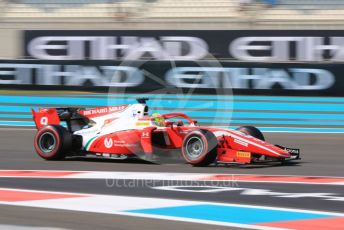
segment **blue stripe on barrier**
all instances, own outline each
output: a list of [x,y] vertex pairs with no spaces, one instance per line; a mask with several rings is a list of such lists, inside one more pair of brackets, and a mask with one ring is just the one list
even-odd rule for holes
[[[229,123],[232,117],[234,118],[231,124],[252,124],[263,125],[267,124],[274,125],[300,125],[309,126],[344,125],[341,121],[344,120],[344,113],[340,114],[344,109],[344,104],[317,104],[313,102],[319,101],[342,102],[344,98],[318,98],[296,97],[280,97],[258,96],[234,96],[235,100],[252,100],[253,102],[234,101],[234,112],[216,111],[216,109],[230,108],[232,103],[220,101],[207,101],[203,99],[210,98],[223,99],[223,96],[192,95],[193,100],[196,98],[200,100],[186,101],[178,100],[178,98],[183,98],[186,96],[172,95],[154,95],[156,99],[151,100],[147,103],[152,107],[151,110],[161,113],[182,111],[184,107],[196,109],[196,111],[183,111],[190,116],[196,119],[199,117],[210,117],[208,118],[197,119],[201,122],[206,122]],[[48,96],[44,97],[34,96],[0,96],[0,103],[13,103],[13,105],[0,105],[0,112],[5,112],[5,114],[0,114],[0,118],[12,119],[25,118],[31,118],[30,110],[31,106],[18,104],[18,102],[29,104],[43,104],[40,106],[32,106],[36,110],[40,107],[46,107],[45,104],[52,104],[48,107],[58,107],[65,104],[72,106],[90,107],[97,106],[104,106],[110,103],[115,105],[120,104],[135,103],[134,97],[143,95],[136,95],[132,94],[126,99],[116,99],[108,101],[106,95],[98,95],[104,98],[77,98],[56,97]],[[29,125],[24,121],[17,123],[1,121],[0,125],[11,125],[17,124]],[[29,114],[6,114],[6,112],[26,112]],[[238,110],[255,110],[255,112],[238,112]],[[292,103],[296,101],[308,101],[313,103]],[[158,100],[161,98],[170,98],[172,97],[176,98],[171,100]],[[266,112],[266,110],[279,110],[282,112]],[[271,100],[275,102],[259,102],[259,100]],[[270,119],[287,119],[289,120],[268,120]],[[276,102],[278,100],[286,100],[286,102]],[[331,112],[336,114],[322,113],[323,112]],[[331,129],[327,130],[336,132],[339,131]],[[250,119],[252,120],[241,120],[241,118]],[[155,111],[154,107],[161,108]],[[281,111],[289,111],[285,114]],[[319,114],[313,114],[316,110]],[[258,119],[267,119],[265,120],[256,120]],[[283,130],[288,130],[284,127]],[[297,111],[299,113],[292,113]],[[294,121],[289,119],[295,119]]]
[[324,114],[304,113],[280,113],[260,112],[237,112],[233,111],[232,117],[237,118],[257,118],[272,119],[276,118],[281,119],[304,119],[323,120],[344,120],[344,114]]
[[[313,126],[317,126],[315,125],[322,126],[326,126],[330,125],[335,126],[344,126],[344,123],[340,122],[328,122],[326,121],[322,122],[302,121],[278,121],[258,120],[220,120],[213,118],[215,119],[199,119],[195,118],[200,124],[205,123],[218,123],[231,124],[235,124],[250,125],[248,124],[267,125],[273,124],[280,125],[296,125]],[[32,116],[30,115],[15,115],[11,114],[4,116],[3,117],[0,113],[0,118],[14,119],[17,118],[32,118]],[[20,121],[15,121],[18,122],[22,122]]]
[[235,102],[233,108],[235,110],[259,110],[263,111],[268,110],[291,111],[324,111],[328,112],[332,111],[339,112],[344,112],[344,104],[322,104],[300,103],[291,103],[287,102],[283,103],[277,102]]
[[[344,104],[328,104],[330,103],[322,104],[310,103],[303,103],[281,102],[264,102],[254,101],[257,99],[251,96],[250,100],[254,102],[244,102],[240,101],[228,102],[214,101],[212,104],[208,101],[201,100],[197,101],[180,101],[168,100],[158,101],[151,100],[148,104],[155,107],[168,108],[172,105],[188,108],[195,108],[220,109],[245,110],[271,111],[277,110],[282,111],[292,111],[327,112],[344,112]],[[344,115],[341,116],[344,117]]]
[[339,98],[333,97],[308,97],[282,96],[233,96],[234,101],[241,100],[247,100],[252,101],[250,100],[261,101],[278,101],[297,102],[310,102],[314,103],[319,102],[329,102],[344,103],[344,98],[337,97]]
[[[259,116],[255,116],[259,113],[257,113],[252,116],[246,115],[248,116],[237,116],[236,117],[237,113],[226,112],[212,111],[182,111],[191,117],[194,117],[196,120],[198,116],[207,117],[214,117],[214,121],[219,119],[216,117],[222,117],[222,121],[218,122],[229,122],[232,117],[237,118],[274,118],[279,118],[283,119],[284,118],[289,119],[287,118],[293,119],[291,118],[300,119],[305,119],[305,121],[300,121],[300,125],[304,122],[307,123],[312,122],[312,120],[321,118],[326,122],[324,119],[333,120],[343,120],[344,115],[328,114],[319,114],[316,116],[307,117],[303,114],[290,114],[290,116],[286,115],[282,115],[279,117],[278,115],[274,116],[270,116],[270,114],[262,112]],[[31,110],[28,106],[23,108],[12,108],[8,111],[6,107],[3,111],[21,112],[25,111],[27,112]],[[180,111],[179,109],[173,110],[163,110],[159,109],[154,111],[162,114],[167,112]],[[339,122],[335,122],[332,124],[344,125],[344,123]],[[276,121],[276,124],[283,124],[285,121]],[[204,119],[197,119],[202,121],[207,122]],[[228,117],[228,120],[224,119],[224,117]],[[0,112],[2,109],[0,105]],[[323,121],[316,121],[320,123]],[[213,121],[211,118],[211,122]]]
[[21,119],[26,118],[32,118],[32,115],[26,114],[0,114],[0,118],[5,118],[9,119],[18,118],[23,118]]
[[[344,128],[322,128],[318,127],[314,128],[302,127],[269,127],[259,126],[256,128],[258,128],[263,132],[283,132],[302,133],[340,133],[344,134]],[[217,126],[215,127],[221,128],[225,128],[225,129],[229,128],[232,129],[236,129],[240,127],[241,126],[229,126],[231,127],[225,126]]]
[[[156,107],[163,107],[195,108],[218,109],[224,109],[233,107],[234,110],[258,110],[263,111],[268,110],[291,111],[327,111],[344,112],[344,104],[317,104],[307,103],[275,102],[237,102],[207,101],[203,100],[193,101],[171,100],[150,100],[148,105]],[[126,104],[136,102],[132,99],[120,99],[108,100],[105,98],[101,99],[91,98],[70,98],[66,99],[65,97],[38,97],[6,96],[0,96],[0,101],[8,103],[19,103],[36,104],[44,104],[59,105],[63,104],[93,106],[104,106],[109,104]]]
[[[280,119],[315,120],[322,121],[335,120],[344,120],[344,114],[336,114],[324,113],[320,114],[310,113],[286,113],[264,112],[235,112],[237,111],[230,112],[208,111],[201,110],[193,111],[184,111],[183,112],[188,114],[194,118],[199,119],[198,117],[212,117],[216,115],[216,118],[225,120],[227,122],[231,118],[235,120],[244,118],[249,119]],[[10,112],[14,111],[15,112],[19,112],[23,111],[29,114],[22,115],[24,114],[0,114],[0,118],[10,117],[17,118],[31,118],[30,106],[17,106],[13,108],[13,106],[0,106],[0,111],[6,112],[7,110]],[[151,108],[153,112],[166,113],[172,111],[180,111],[180,108],[176,108],[172,110],[170,109],[159,109]],[[37,105],[33,108],[37,109]]]
[[[289,127],[257,127],[264,132],[282,132],[309,133],[344,133],[344,129],[342,128],[317,128]],[[24,126],[33,127],[35,126],[34,122],[28,121],[0,121],[0,126],[8,126],[12,127],[19,126]],[[216,127],[224,128],[228,128],[228,126],[218,126]],[[232,126],[233,130],[239,126]]]
[[[302,125],[322,125],[320,126],[327,125],[344,125],[344,122],[339,122],[325,121],[327,120],[321,121],[314,121],[310,120],[302,121],[288,121],[280,120],[276,121],[260,120],[245,120],[231,119],[225,120],[221,119],[221,120],[215,117],[214,119],[201,119],[196,117],[193,118],[195,119],[202,123],[216,122],[216,123],[245,124],[281,124]],[[27,114],[0,114],[0,118],[14,119],[19,118],[28,118],[26,119],[32,118],[32,115]],[[323,117],[324,119],[324,115],[320,115]],[[236,115],[235,112],[234,115]]]
[[[12,106],[0,106],[0,112],[30,112],[30,108],[32,108],[28,106],[14,106],[10,105]],[[33,108],[36,110],[40,107],[32,107]]]
[[[274,102],[233,102],[233,110],[247,110],[270,111],[296,111],[331,112],[331,111],[336,112],[344,112],[344,104],[321,104],[299,103],[292,103],[284,102],[286,103]],[[197,108],[218,109],[222,109],[231,108],[231,104],[227,103],[222,104],[220,103],[213,104],[209,103],[204,103],[200,101],[191,101],[179,105],[188,108]],[[167,101],[162,103],[150,103],[157,107],[172,107],[168,105],[173,103]],[[173,104],[177,107],[179,104]]]
[[32,121],[0,121],[0,125],[3,126],[35,126],[35,123]]
[[[210,117],[216,115],[216,119],[221,119],[227,122],[232,118],[232,120],[236,120],[245,118],[246,119],[283,119],[306,120],[311,120],[324,121],[324,122],[332,120],[332,121],[337,120],[339,121],[344,120],[344,114],[327,114],[321,113],[323,114],[305,113],[282,113],[260,112],[239,112],[233,111],[233,113],[229,112],[221,112],[221,113],[214,111],[196,111],[194,112],[185,110],[182,112],[192,115],[194,119],[200,120],[199,116],[200,117]],[[25,114],[0,114],[0,118],[31,118],[32,116],[30,112],[31,107],[27,106],[26,105]],[[166,113],[172,110],[167,108],[166,110],[162,109],[157,110],[153,108],[153,112],[158,111],[161,113]],[[175,110],[181,111],[177,107]],[[222,114],[226,116],[222,116],[224,117],[218,116]]]
[[[327,114],[296,113],[272,113],[263,111],[259,112],[240,112],[232,111],[234,112],[227,111],[229,112],[215,111],[217,110],[211,111],[200,110],[194,111],[185,111],[185,110],[181,111],[193,117],[215,117],[215,116],[219,118],[224,119],[228,116],[228,119],[233,118],[237,119],[240,118],[247,118],[258,119],[256,118],[271,119],[275,118],[280,119],[294,119],[315,120],[344,120],[344,114]],[[176,108],[172,110],[170,109],[160,109],[150,108],[153,110],[160,113],[175,112],[180,111],[180,109]]]
[[344,129],[342,128],[305,128],[299,127],[301,128],[295,127],[259,127],[260,130],[264,132],[285,132],[304,133],[340,133],[344,134]]

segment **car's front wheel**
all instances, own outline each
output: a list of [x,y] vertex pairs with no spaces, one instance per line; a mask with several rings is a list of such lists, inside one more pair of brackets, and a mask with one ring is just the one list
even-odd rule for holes
[[262,132],[257,128],[253,126],[242,126],[236,129],[236,130],[248,135],[252,136],[258,139],[265,141],[265,138]]
[[194,166],[206,166],[214,162],[217,156],[217,139],[213,133],[209,131],[205,130],[197,130],[193,131],[186,136],[183,142],[182,154],[186,162]]
[[34,146],[36,151],[39,156],[47,160],[58,160],[63,159],[66,155],[72,148],[72,135],[63,127],[59,125],[48,125],[43,127],[36,133],[34,141]]

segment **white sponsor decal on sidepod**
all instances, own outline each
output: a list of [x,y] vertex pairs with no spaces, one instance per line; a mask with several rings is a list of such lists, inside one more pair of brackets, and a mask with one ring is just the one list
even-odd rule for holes
[[107,148],[111,148],[113,145],[113,140],[110,138],[105,138],[104,141],[104,146]]

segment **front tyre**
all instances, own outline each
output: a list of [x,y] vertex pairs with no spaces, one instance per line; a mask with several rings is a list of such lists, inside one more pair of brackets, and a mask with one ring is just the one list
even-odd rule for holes
[[217,139],[213,133],[209,131],[205,130],[196,130],[198,131],[193,131],[188,134],[184,139],[182,149],[182,153],[183,157],[186,161],[188,163],[194,166],[207,166],[215,161],[217,156]]
[[243,133],[254,137],[263,141],[265,141],[265,138],[262,132],[257,128],[253,126],[242,126],[236,129],[236,130]]
[[71,151],[72,147],[72,136],[67,130],[67,129],[59,125],[48,125],[41,128],[36,134],[34,140],[34,146],[36,151],[38,155],[44,159],[49,160],[59,160],[65,158],[66,154]]

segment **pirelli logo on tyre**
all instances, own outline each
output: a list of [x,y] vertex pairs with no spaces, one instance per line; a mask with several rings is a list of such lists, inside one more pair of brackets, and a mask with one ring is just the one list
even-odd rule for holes
[[236,155],[238,156],[236,157],[247,158],[251,158],[251,153],[250,152],[238,151]]

